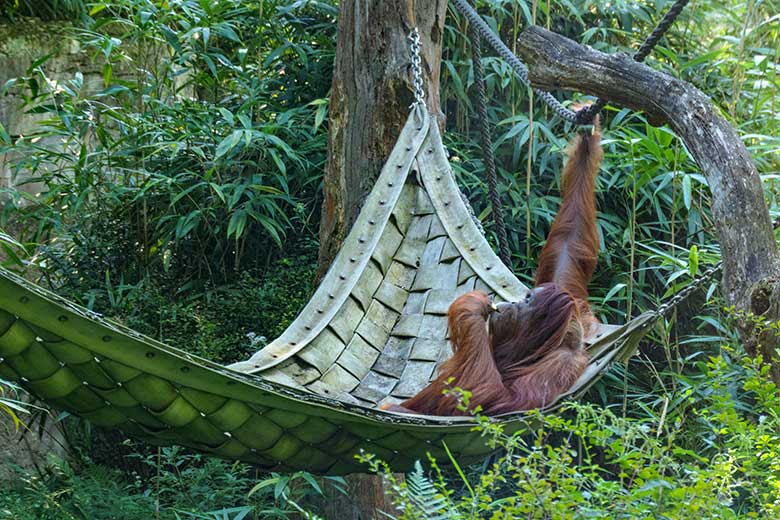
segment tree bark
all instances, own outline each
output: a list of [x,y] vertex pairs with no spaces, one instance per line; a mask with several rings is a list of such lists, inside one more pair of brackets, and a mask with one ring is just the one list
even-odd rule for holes
[[[645,112],[654,124],[668,123],[680,137],[706,177],[711,191],[712,211],[718,233],[724,267],[723,276],[723,293],[727,302],[743,312],[749,312],[776,321],[780,316],[780,292],[778,256],[772,225],[759,175],[748,152],[736,132],[722,116],[709,98],[692,85],[636,62],[626,54],[608,55],[533,25],[521,33],[517,50],[529,68],[529,79],[534,86],[547,90],[559,89],[576,90],[608,99],[614,103]],[[763,353],[765,361],[772,361],[775,381],[780,381],[780,364],[777,359],[778,335],[761,333],[749,323],[743,323],[743,338],[749,354]]]
[[[410,47],[407,37],[414,26],[419,29],[427,108],[440,116],[439,83],[442,41],[447,2],[443,0],[341,0],[340,7],[336,61],[330,102],[328,163],[324,180],[324,200],[320,224],[319,279],[323,276],[356,218],[367,194],[371,189],[407,118],[414,96],[411,88]],[[383,517],[377,511],[390,511],[392,505],[383,478],[371,475],[347,476],[348,496],[337,494],[330,485],[326,487],[325,517],[347,520],[366,520]]]
[[324,199],[320,225],[319,278],[324,274],[357,216],[363,201],[378,175],[407,117],[414,98],[410,86],[410,51],[407,36],[413,27],[420,29],[422,62],[427,105],[434,113],[439,111],[439,83],[442,40],[447,1],[443,0],[416,1],[412,0],[343,0],[340,6],[336,61],[330,102],[328,163],[324,180]]

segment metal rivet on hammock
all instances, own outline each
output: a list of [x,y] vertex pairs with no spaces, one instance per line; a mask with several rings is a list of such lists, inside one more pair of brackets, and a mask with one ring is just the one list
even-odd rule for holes
[[201,411],[200,413],[199,411],[200,416],[202,417],[206,417],[206,414],[205,413]]
[[324,313],[323,312],[323,310],[321,309],[317,309],[317,313],[320,314]]
[[233,437],[232,436],[230,432],[223,432],[225,436],[229,437]]
[[110,342],[112,339],[113,338],[109,335],[106,335],[102,337],[102,341],[106,342]]
[[145,354],[146,358],[150,358],[148,359],[154,358],[156,354],[153,352],[148,352]]
[[488,270],[488,271],[492,269],[492,266],[486,266],[486,270]]
[[101,362],[99,358],[95,357],[93,357],[93,359],[96,363],[100,363]]
[[439,181],[443,178],[441,176],[437,176],[436,179],[438,181]]
[[462,229],[464,226],[464,224],[459,224],[457,227],[457,229]]
[[432,154],[434,150],[431,148],[429,148],[427,152],[428,154]]
[[25,303],[29,302],[29,298],[27,296],[23,296],[19,298],[19,300],[21,303]]
[[380,200],[379,203],[381,205],[383,205],[387,202],[384,200]]
[[406,151],[411,151],[412,149],[412,147],[406,147]]
[[468,250],[472,252],[475,251],[476,248],[472,246],[473,247],[468,248],[470,249]]
[[359,238],[359,243],[365,243],[365,239],[363,238]]
[[448,207],[450,203],[447,201],[445,203],[444,201],[444,206],[447,207]]
[[354,261],[355,263],[357,259],[355,257],[351,257],[350,260],[350,262],[354,263]]
[[62,315],[58,317],[58,321],[63,322],[67,321],[69,317]]
[[339,279],[341,280],[345,280],[346,278],[347,277],[343,275],[339,275]]
[[369,220],[369,224],[372,225],[376,224],[375,223],[375,221],[373,220]]
[[393,187],[394,184],[391,182],[389,182],[388,185],[388,187]]
[[87,386],[90,384],[86,381],[83,381],[82,384],[83,386]]
[[312,330],[311,329],[311,327],[309,326],[305,326],[304,329],[308,331]]
[[335,297],[335,295],[334,295],[331,293],[328,295],[329,299],[334,299]]
[[399,164],[398,163],[397,168],[401,169],[399,168],[403,168],[403,164]]

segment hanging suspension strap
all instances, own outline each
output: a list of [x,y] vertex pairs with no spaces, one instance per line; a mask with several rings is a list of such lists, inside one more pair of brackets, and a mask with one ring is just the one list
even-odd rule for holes
[[[501,40],[466,0],[453,0],[454,4],[467,19],[470,25],[475,27],[477,33],[484,38],[499,55],[505,61],[511,66],[515,74],[522,83],[529,86],[527,67],[518,58]],[[535,92],[562,118],[579,125],[589,124],[597,113],[606,105],[606,101],[598,99],[594,104],[575,112],[570,110],[564,106],[548,92],[534,87]],[[634,55],[634,59],[639,62],[643,61],[668,30],[690,0],[677,0]]]
[[657,308],[656,313],[659,317],[668,317],[669,313],[675,309],[680,304],[684,301],[694,292],[712,279],[717,274],[722,270],[722,261],[719,262],[702,273],[691,281],[691,283],[679,292],[669,298]]
[[421,50],[421,41],[418,27],[414,27],[407,37],[410,45],[412,84],[415,100],[411,107],[417,106],[426,107],[423,80]]
[[478,33],[474,24],[469,24],[472,47],[472,56],[475,86],[477,91],[476,104],[479,122],[480,140],[483,153],[483,158],[490,202],[492,207],[492,214],[498,236],[499,256],[503,263],[511,269],[511,258],[506,227],[504,219],[502,203],[498,191],[496,169],[489,123],[487,115],[487,106],[484,74],[484,70],[481,64],[481,48]]

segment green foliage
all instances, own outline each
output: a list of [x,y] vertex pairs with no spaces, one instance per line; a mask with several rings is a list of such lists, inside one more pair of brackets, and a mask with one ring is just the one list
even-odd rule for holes
[[[42,476],[19,471],[17,483],[6,485],[0,497],[0,517],[21,520],[146,520],[153,518],[164,520],[189,520],[198,519],[221,520],[253,520],[294,517],[299,513],[308,518],[318,518],[302,507],[292,508],[291,503],[303,502],[308,496],[322,494],[320,486],[310,474],[301,472],[292,477],[261,474],[246,464],[232,463],[188,453],[180,448],[165,448],[152,455],[137,455],[141,464],[148,467],[151,478],[142,479],[140,475],[123,475],[118,471],[87,462],[78,471],[65,462],[52,460]],[[342,479],[329,479],[339,490],[343,483]]]
[[[691,277],[687,266],[691,247],[698,247],[699,271],[720,257],[710,218],[708,184],[678,139],[665,127],[653,128],[641,114],[615,109],[606,111],[603,121],[606,159],[598,182],[598,226],[602,245],[596,277],[590,291],[594,306],[608,322],[618,322],[658,304],[656,295],[677,292]],[[780,33],[771,2],[743,2],[726,0],[686,10],[649,59],[651,65],[695,84],[710,96],[740,130],[766,182],[768,198],[775,212],[780,126],[777,119],[778,65],[777,43]],[[513,78],[512,70],[487,50],[484,58],[489,104],[488,108],[514,266],[520,277],[531,281],[537,257],[558,206],[557,182],[566,138],[573,130]],[[525,25],[534,22],[605,51],[633,51],[654,26],[671,3],[580,1],[527,2],[505,0],[476,2],[478,9],[507,42],[514,42]],[[442,98],[449,131],[445,137],[452,153],[454,170],[493,240],[494,233],[470,93],[473,77],[466,23],[453,6],[443,44]],[[568,94],[556,93],[566,103]]]
[[[122,0],[90,2],[82,24],[72,35],[103,69],[103,81],[93,86],[79,74],[53,82],[44,58],[2,88],[26,94],[28,110],[43,119],[33,133],[11,137],[0,127],[0,151],[14,151],[21,159],[13,166],[47,187],[39,198],[9,187],[0,223],[22,229],[16,243],[0,233],[3,259],[22,265],[26,246],[42,277],[59,292],[164,341],[223,363],[241,359],[281,332],[305,302],[313,280],[320,181],[325,155],[326,117],[336,29],[336,2],[217,0]],[[714,283],[703,296],[658,326],[637,357],[611,370],[588,396],[591,404],[571,405],[562,416],[537,416],[526,435],[510,435],[486,419],[480,425],[486,439],[504,451],[480,467],[444,469],[431,460],[428,475],[420,464],[403,482],[391,479],[401,518],[780,518],[778,391],[760,360],[745,362],[729,318],[716,304],[700,309],[701,300],[718,302]],[[720,257],[709,207],[709,187],[682,144],[667,128],[653,128],[642,115],[612,108],[603,121],[606,159],[599,180],[600,265],[591,289],[593,304],[605,321],[618,322],[656,305],[659,297],[674,294]],[[16,518],[153,518],[159,501],[161,518],[280,518],[307,514],[303,497],[320,490],[309,474],[258,476],[246,467],[193,456],[178,450],[161,450],[159,455],[138,454],[146,472],[130,477],[87,463],[75,471],[63,465],[0,495],[0,513]],[[778,213],[780,25],[773,2],[718,0],[687,9],[649,61],[651,65],[700,86],[734,124],[757,162],[772,213]],[[517,83],[508,67],[485,52],[489,111],[516,272],[528,281],[559,202],[556,186],[565,144],[572,131]],[[480,0],[475,4],[508,43],[532,20],[605,51],[634,49],[663,13],[670,2]],[[473,74],[464,21],[451,7],[443,40],[442,107],[447,117],[447,140],[456,174],[494,239],[470,92]],[[20,2],[11,14],[45,14],[51,6],[80,5],[75,1]],[[365,455],[376,471],[385,472],[378,459]],[[582,96],[555,93],[567,103]]]
[[7,234],[0,228],[0,264],[6,267],[10,267],[16,265],[23,265],[23,259],[27,252],[23,245]]
[[[268,496],[272,495],[276,506],[264,509],[262,513],[264,518],[287,518],[291,515],[299,514],[303,518],[307,520],[323,520],[318,515],[305,509],[301,504],[306,498],[312,495],[324,495],[322,488],[315,477],[308,473],[300,471],[290,474],[271,473],[270,477],[255,485],[249,492],[250,496],[255,494]],[[327,483],[338,492],[344,494],[346,482],[340,477],[323,477],[322,482]]]
[[674,403],[648,418],[622,417],[609,409],[591,404],[568,403],[560,415],[531,414],[526,431],[510,435],[498,424],[481,416],[479,429],[488,443],[500,450],[499,455],[471,476],[453,474],[448,475],[431,459],[431,477],[424,476],[419,466],[403,483],[398,483],[386,467],[374,457],[363,456],[372,469],[393,480],[398,516],[405,520],[429,518],[542,518],[559,519],[582,518],[776,518],[780,512],[780,465],[776,455],[780,429],[780,392],[759,360],[733,364],[721,355],[700,361],[701,377],[672,397]]
[[[73,35],[103,69],[102,85],[86,84],[80,72],[69,81],[54,81],[47,75],[45,58],[34,63],[25,77],[9,81],[4,87],[24,93],[30,111],[41,115],[43,122],[30,134],[17,138],[12,149],[22,157],[13,168],[27,172],[47,188],[39,198],[20,190],[9,190],[13,204],[6,205],[4,218],[23,225],[25,242],[58,243],[57,247],[66,255],[85,237],[96,241],[93,250],[110,253],[113,278],[135,283],[148,274],[159,272],[178,278],[179,285],[207,280],[217,283],[232,278],[244,268],[262,266],[277,254],[287,233],[311,233],[308,216],[317,210],[317,189],[325,154],[323,117],[332,64],[333,8],[326,4],[267,2],[258,11],[251,2],[236,0],[179,2],[174,10],[161,1],[125,0],[93,3],[84,27]],[[104,272],[98,270],[89,278],[102,280]]]
[[27,406],[16,398],[20,390],[19,387],[11,383],[0,378],[0,414],[4,414],[11,419],[14,429],[18,431],[23,424],[18,414],[24,414],[29,413]]
[[46,20],[79,19],[86,14],[87,9],[85,0],[0,0],[0,19],[7,17],[12,19],[17,16],[34,16]]
[[[208,283],[186,293],[177,287],[175,279],[162,277],[145,279],[135,284],[111,278],[111,260],[85,254],[70,255],[68,259],[77,259],[78,263],[72,265],[65,259],[48,256],[49,274],[60,280],[58,291],[61,295],[120,321],[140,332],[169,344],[220,363],[230,363],[246,358],[272,339],[280,335],[305,305],[311,292],[316,268],[313,258],[316,252],[306,245],[294,256],[280,258],[261,273],[245,271],[235,280],[219,285]],[[89,279],[91,272],[105,272],[103,280]],[[93,265],[94,261],[103,263],[97,269]]]

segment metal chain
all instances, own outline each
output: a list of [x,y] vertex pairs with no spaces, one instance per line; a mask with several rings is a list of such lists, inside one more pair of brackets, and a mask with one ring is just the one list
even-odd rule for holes
[[412,78],[412,84],[414,93],[415,101],[410,108],[418,105],[422,107],[426,107],[425,98],[425,94],[423,86],[423,78],[421,52],[421,40],[418,28],[414,27],[408,36],[410,43]]
[[723,263],[721,261],[716,264],[705,271],[695,279],[686,287],[659,306],[655,312],[662,317],[667,317],[670,312],[677,306],[688,298],[691,294],[710,280],[722,269]]
[[[686,299],[693,292],[709,280],[723,268],[723,262],[722,260],[705,271],[688,286],[659,306],[656,312],[660,315],[665,317],[673,308]],[[780,229],[780,216],[772,222],[774,231]]]

